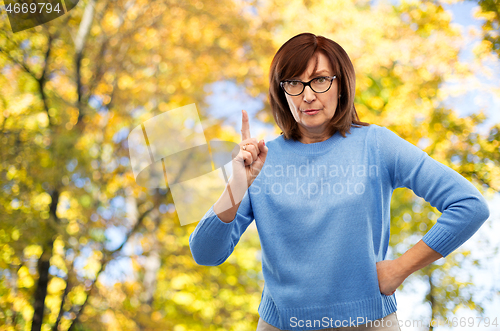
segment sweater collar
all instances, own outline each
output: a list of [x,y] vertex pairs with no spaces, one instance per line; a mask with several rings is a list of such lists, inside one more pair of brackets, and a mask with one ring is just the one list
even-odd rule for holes
[[318,155],[327,153],[327,152],[343,138],[339,131],[336,131],[331,137],[323,141],[309,144],[305,144],[297,140],[289,139],[285,139],[283,134],[280,137],[284,144],[285,148],[290,149],[294,152],[298,154],[305,155]]

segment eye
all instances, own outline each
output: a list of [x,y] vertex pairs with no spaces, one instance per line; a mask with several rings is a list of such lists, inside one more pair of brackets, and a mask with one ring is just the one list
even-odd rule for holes
[[297,81],[288,81],[287,84],[289,84],[291,86],[296,86],[300,83]]
[[316,77],[316,82],[321,83],[327,82],[326,81],[326,77],[318,77],[317,79]]

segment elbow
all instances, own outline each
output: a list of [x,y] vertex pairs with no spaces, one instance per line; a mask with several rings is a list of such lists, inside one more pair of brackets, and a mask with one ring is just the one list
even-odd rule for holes
[[213,262],[208,261],[206,262],[199,262],[195,260],[195,261],[198,265],[205,266],[218,266],[223,263]]
[[204,266],[217,266],[223,263],[227,258],[227,257],[217,259],[214,253],[209,250],[203,247],[199,247],[191,242],[189,244],[191,252],[191,253],[196,264]]
[[490,210],[487,202],[485,198],[481,196],[481,197],[475,207],[476,211],[477,219],[483,223],[490,217]]
[[470,210],[470,217],[469,219],[471,227],[474,228],[474,232],[478,230],[486,221],[490,216],[490,210],[486,200],[482,195],[478,195],[473,201],[469,206]]
[[210,260],[209,256],[206,251],[199,245],[197,245],[194,236],[193,237],[194,231],[189,237],[189,246],[191,253],[192,256],[196,264],[204,266],[211,266],[213,262],[211,261]]
[[217,266],[223,263],[226,260],[220,260],[218,261],[206,256],[206,254],[204,257],[204,254],[194,254],[193,252],[193,258],[196,263],[197,264],[203,266]]

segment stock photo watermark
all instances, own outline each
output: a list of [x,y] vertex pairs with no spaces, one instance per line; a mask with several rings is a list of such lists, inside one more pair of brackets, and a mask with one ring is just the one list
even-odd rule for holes
[[[128,137],[128,144],[132,169],[137,184],[146,188],[169,188],[181,226],[200,221],[226,188],[232,172],[232,158],[240,148],[238,144],[228,141],[214,140],[207,142],[197,109],[194,103],[158,115],[146,121],[132,130]],[[301,165],[265,165],[250,187],[243,188],[254,195],[260,194],[275,195],[296,195],[299,199],[305,197],[311,199],[318,195],[348,195],[359,196],[368,193],[367,187],[372,178],[379,176],[378,165],[354,164],[320,164],[307,161]],[[235,194],[233,198],[232,204],[240,203]]]
[[[358,317],[355,319],[350,318],[342,320],[330,318],[326,316],[318,320],[300,319],[296,317],[291,317],[289,323],[289,327],[314,327],[329,328],[352,327],[357,327],[364,324],[368,327],[381,327],[379,328],[395,326],[396,322],[390,319],[380,318],[382,319],[370,320],[365,317]],[[419,328],[426,327],[435,327],[439,326],[456,327],[491,327],[489,326],[499,327],[498,317],[454,317],[449,319],[433,319],[429,321],[425,321],[420,319],[397,319],[397,325],[400,327],[415,327]]]
[[128,137],[128,144],[132,169],[137,184],[146,188],[169,188],[181,226],[200,221],[205,214],[215,202],[212,197],[218,197],[224,190],[229,180],[229,168],[231,170],[232,152],[239,149],[239,145],[229,141],[214,140],[207,142],[197,109],[194,103],[179,108],[173,109],[149,119],[132,130]]
[[78,4],[79,0],[4,0],[4,5],[2,8],[7,14],[12,30],[15,33],[46,23],[64,15],[71,10]]
[[[306,196],[310,199],[313,195],[363,195],[366,191],[366,178],[379,177],[379,170],[377,165],[368,165],[363,164],[355,165],[316,164],[312,163],[307,159],[305,164],[299,166],[293,165],[277,165],[273,166],[265,164],[262,169],[263,177],[258,176],[250,188],[251,194],[299,195]],[[278,178],[271,184],[266,180],[272,177]],[[312,179],[316,176],[316,180]]]

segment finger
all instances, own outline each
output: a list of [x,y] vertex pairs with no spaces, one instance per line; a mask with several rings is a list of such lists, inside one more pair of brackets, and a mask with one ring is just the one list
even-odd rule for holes
[[250,157],[248,158],[250,162],[246,165],[249,165],[253,163],[258,157],[258,153],[259,149],[252,143],[246,145],[246,150],[245,148],[244,153],[248,153]]
[[249,121],[247,112],[244,110],[242,110],[242,127],[241,131],[242,135],[242,140],[250,139],[251,138],[250,134]]
[[260,152],[258,147],[255,147],[255,145],[250,145],[246,147],[250,147],[249,150],[252,156],[252,163],[256,161],[258,159],[258,155],[259,153]]
[[246,151],[251,153],[254,157],[254,159],[256,159],[258,155],[259,151],[258,142],[256,138],[250,138],[248,139],[243,141],[239,144],[242,151]]
[[250,151],[242,151],[244,161],[244,165],[247,166],[252,164],[253,163],[255,159],[253,155]]
[[247,139],[242,141],[240,145],[251,144],[255,146],[257,149],[258,145],[258,140],[255,138],[249,138]]
[[264,140],[261,140],[258,145],[260,150],[259,157],[262,161],[263,162],[264,162],[267,156],[268,150],[268,148],[265,144]]

